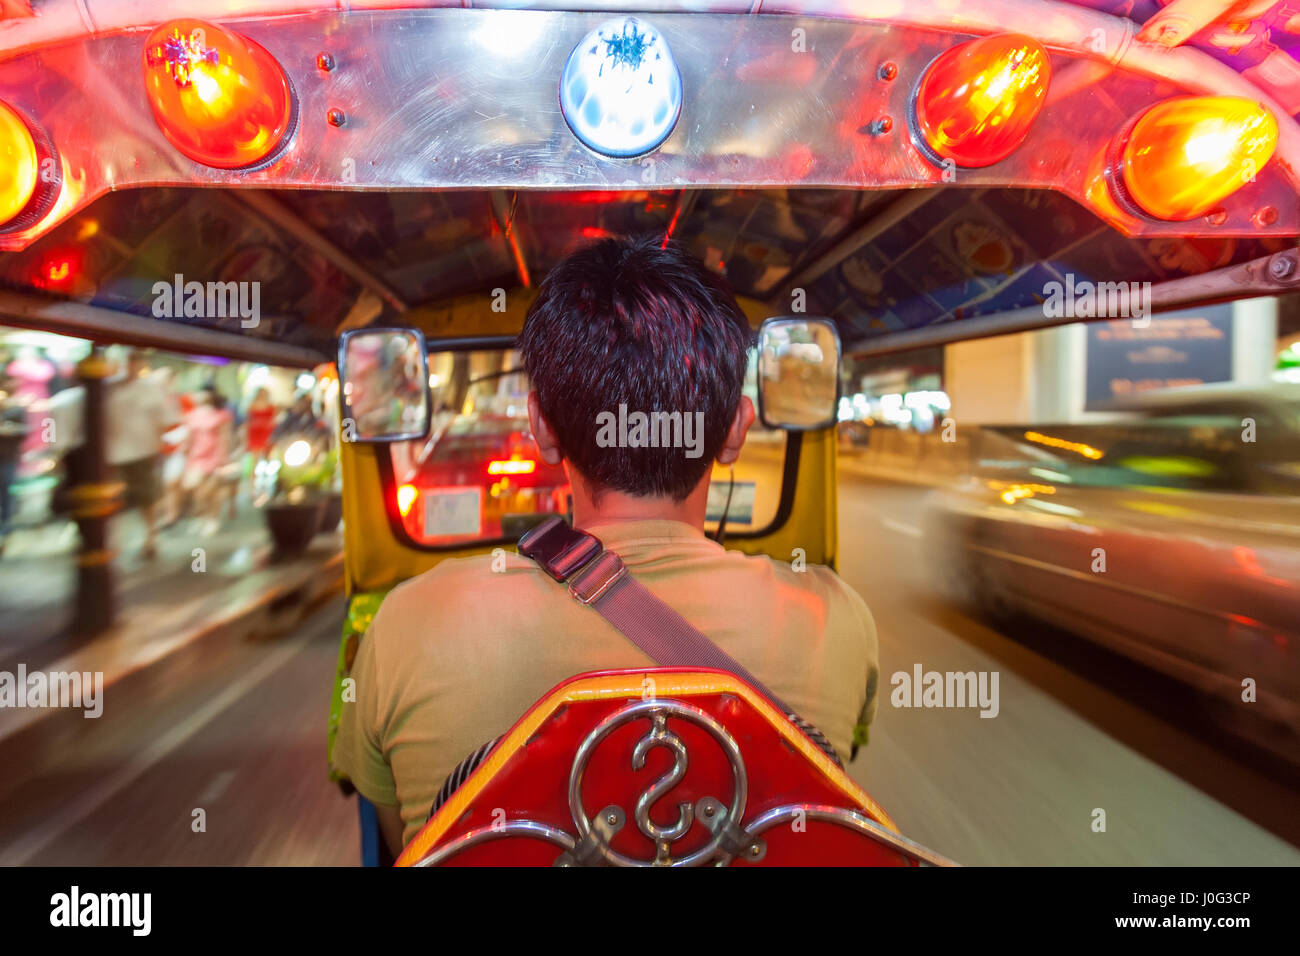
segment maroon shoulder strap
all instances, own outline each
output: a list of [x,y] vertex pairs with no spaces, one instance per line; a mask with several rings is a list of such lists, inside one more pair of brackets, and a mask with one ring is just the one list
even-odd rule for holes
[[791,712],[788,706],[747,669],[629,574],[620,556],[610,550],[602,550],[600,554],[568,579],[567,584],[575,599],[595,610],[652,659],[662,666],[685,667],[707,667],[731,672],[759,690],[787,714]]
[[620,555],[605,549],[594,535],[573,529],[557,515],[528,532],[519,540],[518,552],[536,561],[555,579],[564,582],[575,599],[596,611],[655,662],[667,667],[705,667],[731,672],[765,695],[840,765],[840,761],[829,741],[812,725],[802,719],[751,672],[628,573]]

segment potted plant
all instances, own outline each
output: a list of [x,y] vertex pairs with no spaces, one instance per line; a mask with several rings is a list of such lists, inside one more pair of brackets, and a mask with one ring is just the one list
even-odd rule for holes
[[[266,523],[274,545],[274,557],[287,558],[302,554],[321,528],[331,501],[337,463],[337,450],[313,450],[305,440],[300,439],[278,453],[279,466],[275,476],[275,491],[263,510]],[[301,445],[308,445],[305,454]]]

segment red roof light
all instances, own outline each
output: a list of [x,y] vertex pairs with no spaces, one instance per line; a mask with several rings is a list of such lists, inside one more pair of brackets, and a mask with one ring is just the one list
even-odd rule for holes
[[1050,57],[1040,43],[1026,35],[1003,34],[967,41],[944,52],[929,65],[918,87],[915,99],[916,133],[940,160],[950,160],[960,167],[977,168],[995,164],[1010,155],[1025,138],[1043,105],[1051,77]]
[[283,69],[265,49],[247,38],[214,24],[190,18],[163,23],[150,34],[143,53],[143,68],[146,91],[157,123],[174,147],[194,161],[216,168],[232,169],[253,166],[273,155],[291,131],[294,118],[293,94]]

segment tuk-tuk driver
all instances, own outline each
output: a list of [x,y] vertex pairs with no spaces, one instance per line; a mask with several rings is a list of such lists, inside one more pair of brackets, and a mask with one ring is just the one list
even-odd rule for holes
[[[754,333],[726,283],[681,248],[650,238],[599,241],[570,255],[546,276],[517,343],[533,389],[527,399],[532,432],[544,461],[565,466],[573,488],[573,522],[620,556],[632,574],[826,735],[842,758],[848,759],[855,724],[874,715],[877,679],[877,640],[874,622],[863,600],[830,569],[816,565],[797,572],[789,563],[727,550],[704,535],[711,465],[736,461],[756,412],[742,388]],[[344,705],[333,763],[378,810],[381,830],[394,853],[419,831],[446,776],[475,748],[506,731],[546,690],[584,671],[653,666],[653,662],[594,610],[581,605],[535,563],[512,552],[503,561],[488,555],[446,560],[388,594],[361,643],[353,667],[356,701]],[[621,403],[631,410],[703,413],[700,447],[609,447],[597,438],[603,411],[617,413]]]

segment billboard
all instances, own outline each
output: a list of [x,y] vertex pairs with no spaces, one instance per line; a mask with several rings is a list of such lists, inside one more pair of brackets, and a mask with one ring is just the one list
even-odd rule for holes
[[1089,323],[1087,331],[1085,410],[1097,410],[1112,400],[1155,389],[1228,381],[1232,379],[1232,306],[1225,304],[1142,319],[1118,319]]

